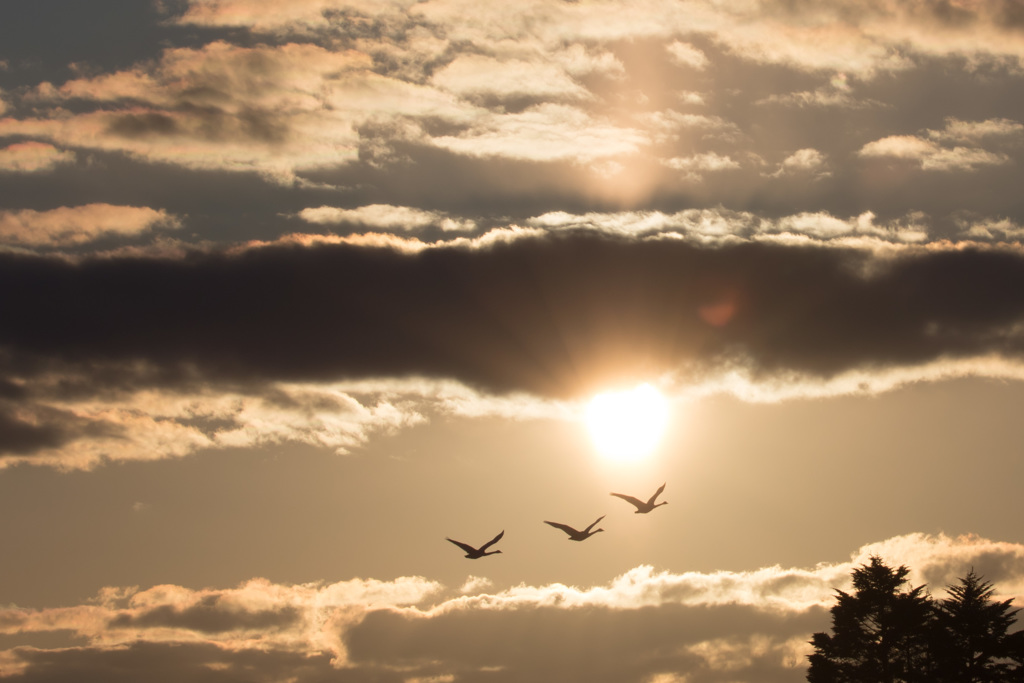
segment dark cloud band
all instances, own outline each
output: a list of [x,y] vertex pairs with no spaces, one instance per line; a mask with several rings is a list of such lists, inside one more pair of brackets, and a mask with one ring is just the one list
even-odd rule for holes
[[237,254],[198,254],[182,260],[132,259],[94,260],[77,264],[11,254],[0,258],[0,345],[7,353],[8,373],[15,374],[32,358],[35,373],[55,362],[80,368],[139,361],[165,370],[152,377],[170,377],[179,368],[193,368],[207,378],[225,381],[325,380],[393,376],[449,377],[492,392],[524,391],[549,396],[570,396],[608,381],[680,368],[741,360],[755,373],[794,372],[825,378],[847,370],[877,368],[994,353],[1016,356],[1021,352],[1021,332],[1016,326],[1024,314],[1024,258],[1015,253],[991,250],[930,251],[881,263],[865,252],[752,243],[709,249],[671,240],[647,241],[569,233],[473,250],[448,246],[410,255],[383,248],[340,246],[260,248]]

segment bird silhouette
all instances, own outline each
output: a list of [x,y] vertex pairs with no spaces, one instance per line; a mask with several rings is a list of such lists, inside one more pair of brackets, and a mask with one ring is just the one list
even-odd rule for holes
[[664,482],[651,497],[645,502],[638,499],[632,496],[618,493],[610,493],[611,496],[618,497],[630,503],[636,507],[635,514],[645,514],[650,512],[657,507],[663,505],[667,504],[667,502],[663,502],[655,504],[655,501],[665,488]]
[[465,557],[469,559],[477,559],[489,555],[501,553],[503,551],[497,550],[487,552],[487,549],[502,538],[504,534],[504,529],[491,540],[478,548],[469,545],[446,537],[446,540],[456,545],[466,552]]
[[605,531],[601,528],[591,531],[594,526],[604,518],[604,514],[590,525],[581,531],[565,524],[558,523],[549,521],[545,521],[544,523],[561,530],[568,534],[568,540],[577,541],[582,541],[599,532]]

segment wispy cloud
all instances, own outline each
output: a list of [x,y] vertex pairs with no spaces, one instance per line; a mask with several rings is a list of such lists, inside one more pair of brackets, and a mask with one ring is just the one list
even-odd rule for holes
[[854,93],[854,89],[847,74],[841,72],[833,75],[829,78],[828,83],[814,90],[808,90],[779,94],[774,94],[757,102],[757,104],[778,104],[786,106],[805,107],[830,107],[846,109],[854,109],[885,106],[881,103],[876,101],[859,99]]
[[491,114],[481,118],[477,123],[457,135],[446,135],[433,138],[433,144],[460,154],[475,157],[498,157],[534,161],[554,161],[565,160],[583,163],[636,153],[651,140],[646,133],[638,129],[621,127],[609,121],[594,117],[577,108],[555,104],[541,104],[519,113]]
[[681,171],[687,178],[700,179],[704,173],[732,170],[740,168],[740,164],[728,156],[720,155],[712,152],[693,155],[689,157],[677,157],[666,160],[665,165],[673,169]]
[[1010,164],[1010,158],[1006,153],[990,151],[981,147],[947,146],[942,143],[968,142],[976,144],[987,138],[998,137],[1020,137],[1024,130],[1024,125],[1005,119],[971,122],[949,119],[944,130],[928,130],[925,137],[910,135],[898,135],[890,136],[865,144],[858,153],[863,157],[888,157],[918,162],[922,170],[947,171],[974,171],[978,166]]
[[976,148],[961,147],[945,148],[929,140],[913,136],[891,136],[866,144],[858,153],[863,157],[888,157],[918,162],[922,170],[947,171],[972,171],[981,166],[1006,164],[1010,161],[1007,155]]
[[104,462],[151,460],[180,457],[202,450],[259,446],[285,442],[314,444],[343,454],[364,443],[370,434],[409,426],[424,420],[415,386],[407,387],[404,394],[378,387],[355,396],[330,385],[269,385],[244,392],[221,386],[215,391],[182,387],[168,390],[154,389],[113,391],[101,396],[76,396],[76,391],[60,394],[86,378],[67,374],[37,379],[33,391],[20,390],[17,403],[0,402],[0,418],[6,427],[0,443],[0,468],[27,462],[64,469],[90,469]]
[[960,227],[969,238],[982,240],[1004,240],[1018,242],[1024,239],[1024,226],[1004,218],[973,221],[960,220]]
[[61,165],[74,163],[76,156],[74,152],[69,150],[60,150],[49,144],[37,142],[25,142],[12,144],[0,150],[0,172],[17,173],[40,173],[50,171]]
[[27,209],[13,211],[7,210],[0,211],[0,245],[12,246],[53,247],[77,245],[112,236],[131,237],[157,229],[174,229],[180,227],[180,219],[164,211],[145,207],[119,206],[101,203],[80,206],[64,207],[42,211]]
[[977,144],[986,139],[997,138],[1007,139],[1020,141],[1024,140],[1024,125],[1019,122],[1003,118],[978,121],[966,121],[950,117],[946,122],[946,126],[940,130],[928,130],[927,134],[929,138],[942,142],[957,142]]
[[215,383],[206,387],[193,386],[187,377],[158,379],[140,367],[110,366],[98,372],[121,377],[97,395],[86,388],[94,379],[93,375],[69,372],[33,377],[31,390],[15,377],[0,386],[0,469],[21,464],[51,467],[62,470],[89,470],[106,463],[180,458],[200,452],[234,448],[253,448],[272,444],[301,443],[329,449],[341,455],[355,452],[373,436],[411,427],[438,416],[495,417],[512,420],[542,419],[579,420],[580,406],[523,394],[499,396],[483,394],[458,382],[411,378],[370,380],[340,383],[252,383],[243,387]]
[[442,212],[430,211],[398,206],[376,204],[347,209],[325,206],[304,209],[299,214],[300,218],[310,223],[326,225],[348,223],[383,230],[413,231],[436,225],[446,232],[455,232],[472,231],[477,227],[473,221],[465,219],[453,219]]
[[674,41],[667,46],[668,52],[676,63],[696,69],[701,70],[708,66],[709,61],[702,51],[690,44],[679,41]]
[[431,79],[433,84],[463,97],[493,96],[500,99],[522,97],[534,98],[549,101],[589,99],[591,93],[571,79],[561,66],[547,62],[530,62],[519,60],[500,60],[480,55],[464,55],[458,57],[436,72]]

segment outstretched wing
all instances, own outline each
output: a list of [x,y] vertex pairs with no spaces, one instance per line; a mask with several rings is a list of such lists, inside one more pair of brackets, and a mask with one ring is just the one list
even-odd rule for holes
[[580,533],[572,527],[565,524],[546,521],[544,523],[563,531],[571,536]]
[[502,538],[504,534],[504,530],[503,530],[491,540],[480,547],[480,552],[484,551]]
[[459,547],[467,553],[471,554],[477,552],[476,548],[464,543],[446,537],[445,539]]
[[638,509],[644,506],[644,502],[632,496],[627,495],[613,492],[609,494],[612,496],[618,497],[630,503],[638,508]]
[[654,494],[648,501],[648,505],[652,505],[660,494],[664,491],[666,485],[664,482],[657,490]]
[[602,515],[590,525],[585,529],[583,533],[589,533],[593,527],[597,525],[604,517],[604,515]]

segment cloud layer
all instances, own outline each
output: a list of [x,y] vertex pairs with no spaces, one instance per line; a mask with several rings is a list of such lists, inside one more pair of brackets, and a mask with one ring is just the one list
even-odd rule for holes
[[[756,373],[790,372],[822,377],[865,366],[907,365],[997,353],[1018,357],[1022,260],[1016,248],[925,249],[887,259],[860,250],[749,243],[706,249],[681,240],[620,238],[571,231],[474,249],[451,246],[407,254],[390,249],[339,244],[306,248],[266,247],[230,254],[196,254],[186,259],[99,259],[73,263],[16,255],[3,256],[2,286],[22,294],[3,303],[4,328],[0,341],[16,362],[31,357],[64,362],[139,362],[179,372],[191,367],[210,379],[319,380],[404,376],[450,377],[495,392],[526,391],[559,397],[609,375],[603,364],[614,360],[622,375],[659,374],[685,365],[743,361]],[[716,324],[701,318],[702,307],[730,305],[734,313]]]
[[[908,564],[913,586],[925,582],[936,597],[972,567],[995,585],[999,597],[1020,599],[1024,590],[1024,547],[975,537],[911,534],[862,547],[846,562],[820,564],[812,569],[769,567],[749,572],[677,573],[640,566],[601,586],[577,587],[554,584],[461,595],[422,577],[289,585],[254,579],[235,588],[195,590],[173,585],[104,589],[95,599],[80,605],[43,609],[10,606],[0,610],[0,632],[9,644],[0,654],[0,672],[10,681],[71,680],[85,676],[114,680],[175,680],[187,674],[207,681],[246,680],[273,681],[285,670],[297,683],[341,676],[344,680],[543,680],[646,681],[657,680],[803,681],[811,632],[828,629],[828,611],[837,588],[848,590],[851,569],[878,554],[890,565]],[[59,634],[66,645],[43,644]]]
[[[674,393],[732,391],[754,400],[891,388],[909,380],[966,375],[1021,377],[1024,259],[1018,247],[922,246],[880,251],[787,240],[726,240],[710,248],[664,231],[640,238],[628,228],[609,232],[569,229],[488,242],[463,241],[411,251],[382,246],[335,243],[263,246],[169,258],[107,257],[72,261],[15,254],[0,256],[0,288],[20,294],[0,302],[4,410],[0,444],[12,459],[80,467],[105,459],[179,456],[201,448],[300,440],[345,450],[375,431],[422,421],[427,400],[442,399],[444,382],[455,381],[486,406],[487,397],[533,396],[553,407],[615,383],[660,380]],[[808,215],[790,219],[791,229],[823,237],[875,229],[869,216],[850,223]],[[581,219],[559,214],[543,219],[549,228]]]
[[[60,84],[45,81],[11,96],[15,105],[0,122],[0,137],[20,139],[0,154],[0,170],[35,174],[89,152],[121,153],[146,164],[170,164],[197,171],[255,172],[281,185],[302,184],[313,175],[364,163],[388,169],[436,154],[455,155],[451,163],[494,161],[567,165],[583,193],[589,172],[623,170],[649,194],[670,189],[677,177],[656,169],[683,169],[690,180],[702,178],[704,170],[745,169],[758,175],[768,152],[779,155],[780,170],[821,166],[804,144],[777,151],[775,129],[749,126],[749,107],[762,103],[876,108],[892,106],[864,94],[882,74],[903,74],[941,60],[957,60],[970,69],[1020,70],[1024,52],[1012,3],[952,3],[946,13],[926,4],[852,0],[827,7],[762,0],[733,7],[702,0],[576,3],[537,0],[499,9],[446,0],[425,3],[310,0],[280,10],[261,0],[191,0],[167,23],[229,32],[200,45],[169,47],[153,58],[116,71],[80,74]],[[967,170],[1010,163],[1014,157],[1001,149],[952,145],[890,129],[843,152],[851,156],[915,159],[924,170]],[[736,59],[744,70],[784,68],[818,83],[816,88],[762,93],[746,103],[742,87],[714,93],[716,70],[727,71]],[[950,117],[974,143],[983,135],[1000,147],[1020,132],[1022,123],[1003,117],[974,121]],[[684,121],[696,116],[719,121],[733,136],[692,138]],[[623,46],[632,40],[645,46],[645,59],[630,58]],[[677,80],[687,85],[671,97],[658,86]],[[647,164],[646,178],[638,177],[636,164]],[[232,42],[240,29],[249,39]]]

